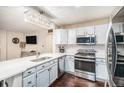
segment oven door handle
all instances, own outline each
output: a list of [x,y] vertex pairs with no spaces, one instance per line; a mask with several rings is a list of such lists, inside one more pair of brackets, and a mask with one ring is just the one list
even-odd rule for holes
[[74,58],[76,60],[89,62],[95,62],[95,60],[86,59]]
[[87,56],[82,56],[76,55],[73,57],[78,57],[87,58],[91,59],[89,58],[95,59],[95,57]]

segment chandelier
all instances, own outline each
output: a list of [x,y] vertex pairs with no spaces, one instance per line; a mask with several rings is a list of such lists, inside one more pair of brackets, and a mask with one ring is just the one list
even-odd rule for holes
[[42,14],[37,11],[32,9],[28,9],[28,10],[24,12],[24,21],[32,24],[35,25],[45,28],[50,29],[48,28],[53,28],[54,24],[48,19],[50,18],[48,18]]

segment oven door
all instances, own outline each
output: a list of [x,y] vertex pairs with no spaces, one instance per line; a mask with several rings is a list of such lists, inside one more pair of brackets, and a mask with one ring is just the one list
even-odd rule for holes
[[78,70],[92,73],[95,73],[95,62],[93,60],[85,59],[79,59],[75,58],[75,69]]

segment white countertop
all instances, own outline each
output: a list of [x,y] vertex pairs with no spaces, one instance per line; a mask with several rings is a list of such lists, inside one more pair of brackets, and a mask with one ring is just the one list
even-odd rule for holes
[[31,62],[31,60],[36,59],[36,56],[25,57],[23,58],[19,58],[11,60],[0,62],[0,81],[3,80],[4,80],[11,77],[23,72],[30,68],[44,63],[49,61],[63,56],[67,54],[62,53],[64,54],[54,54],[50,53],[52,54],[42,54],[37,58],[46,57],[53,57],[49,59],[44,61],[38,62]]
[[103,51],[99,51],[101,52],[96,52],[96,58],[104,58],[105,60],[105,54],[107,54]]

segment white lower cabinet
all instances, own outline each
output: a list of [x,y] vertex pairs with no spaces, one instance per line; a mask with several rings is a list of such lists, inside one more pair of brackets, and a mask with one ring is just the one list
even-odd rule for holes
[[65,63],[65,71],[68,72],[74,72],[74,57],[72,56],[66,56]]
[[57,79],[58,75],[58,70],[57,66],[58,68],[57,64],[55,65],[54,65],[49,69],[50,73],[50,78],[49,76],[50,80],[50,84],[51,84]]
[[49,72],[47,68],[46,70],[44,70],[37,72],[37,87],[45,87],[49,86]]
[[36,73],[33,74],[24,78],[23,81],[23,87],[36,87]]
[[61,72],[64,72],[65,70],[65,57],[61,57],[60,59],[59,57],[59,68]]
[[57,64],[54,65],[47,69],[39,71],[38,73],[37,71],[37,87],[47,87],[54,82],[57,78],[58,77]]
[[[32,68],[28,70],[23,73],[23,87],[47,87],[55,81],[58,77],[58,67],[57,60],[53,60],[53,61],[48,62],[39,66]],[[33,70],[34,68],[35,70],[36,71]]]
[[100,81],[104,81],[107,80],[107,70],[106,66],[105,61],[104,59],[96,59],[96,79]]

